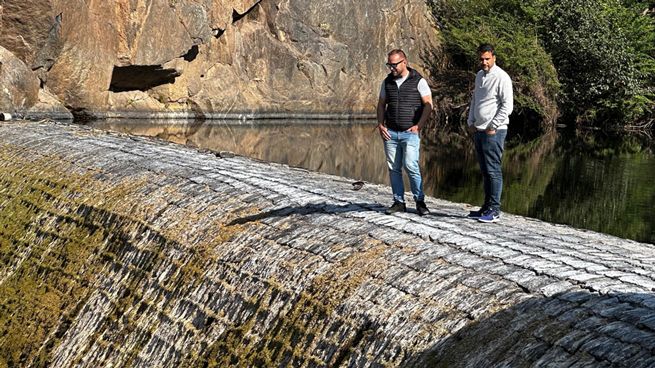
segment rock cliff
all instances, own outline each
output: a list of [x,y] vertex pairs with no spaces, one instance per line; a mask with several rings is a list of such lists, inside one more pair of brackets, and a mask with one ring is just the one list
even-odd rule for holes
[[47,88],[40,88],[37,77],[25,64],[6,49],[0,46],[0,112],[19,112],[20,115],[35,119],[46,117],[58,119],[71,119],[72,115],[55,96],[52,95]]
[[406,0],[358,1],[336,0],[325,1],[271,0],[117,0],[106,1],[57,0],[4,0],[2,7],[0,44],[26,63],[46,86],[72,111],[93,116],[126,115],[138,116],[141,112],[212,117],[216,114],[247,113],[271,114],[300,113],[370,113],[374,111],[378,86],[386,71],[383,64],[388,50],[399,47],[407,51],[417,67],[421,70],[423,51],[438,47],[437,34],[424,1]]

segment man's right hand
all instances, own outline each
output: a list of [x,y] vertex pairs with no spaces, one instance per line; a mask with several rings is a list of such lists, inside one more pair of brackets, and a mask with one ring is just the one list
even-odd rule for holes
[[381,136],[384,141],[390,140],[391,138],[391,137],[387,129],[387,127],[382,124],[378,124],[378,129]]

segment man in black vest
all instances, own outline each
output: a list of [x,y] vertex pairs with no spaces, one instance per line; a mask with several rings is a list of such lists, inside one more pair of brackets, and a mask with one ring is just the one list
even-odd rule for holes
[[390,177],[393,196],[393,205],[386,210],[387,214],[406,211],[402,170],[403,166],[408,174],[411,189],[419,215],[427,215],[429,211],[424,201],[422,179],[419,167],[419,158],[420,142],[419,131],[427,121],[432,110],[432,100],[431,91],[425,79],[416,71],[408,66],[406,54],[401,49],[396,49],[389,52],[386,66],[391,70],[386,79],[382,82],[377,109],[378,130],[383,140]]

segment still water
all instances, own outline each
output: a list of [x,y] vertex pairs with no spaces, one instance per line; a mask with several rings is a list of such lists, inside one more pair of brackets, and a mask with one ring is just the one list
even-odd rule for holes
[[[655,243],[655,157],[650,149],[634,142],[607,148],[588,137],[577,137],[556,133],[522,144],[508,144],[503,163],[504,176],[503,211],[593,230],[645,242]],[[92,122],[89,126],[138,135],[155,137],[174,142],[219,151],[228,151],[255,158],[375,183],[388,184],[388,175],[384,159],[382,142],[375,128],[375,123],[368,121],[321,121],[317,122],[305,121],[206,122],[137,120],[118,119]],[[472,148],[467,140],[446,144],[429,144],[424,138],[421,151],[421,164],[426,195],[477,205],[482,201],[481,178]]]

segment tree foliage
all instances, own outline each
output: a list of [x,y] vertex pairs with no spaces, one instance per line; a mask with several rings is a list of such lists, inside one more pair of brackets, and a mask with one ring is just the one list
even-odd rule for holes
[[558,107],[569,118],[602,126],[626,124],[651,117],[655,98],[655,26],[652,1],[627,0],[431,0],[434,15],[442,29],[447,52],[457,68],[475,70],[477,64],[475,51],[479,43],[488,42],[496,46],[500,65],[509,72],[515,82],[515,96],[518,110],[532,110],[547,121]]
[[639,13],[636,3],[623,5],[619,0],[553,0],[547,5],[543,20],[543,31],[545,43],[552,56],[564,88],[561,101],[565,104],[566,111],[584,120],[601,120],[611,124],[623,120],[632,121],[646,114],[653,104],[655,64],[653,57],[655,48],[655,32],[651,18],[643,16]]
[[483,42],[491,43],[496,47],[498,64],[512,76],[515,92],[515,110],[520,112],[527,110],[533,111],[547,120],[555,120],[557,113],[555,97],[559,90],[557,75],[549,56],[541,44],[535,21],[534,9],[526,6],[524,2],[512,0],[499,1],[489,0],[470,1],[441,0],[432,2],[433,13],[441,25],[447,52],[456,67],[470,70],[473,77],[478,65],[476,50],[479,44]]

